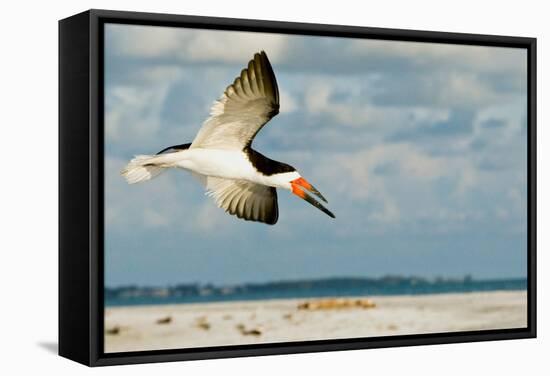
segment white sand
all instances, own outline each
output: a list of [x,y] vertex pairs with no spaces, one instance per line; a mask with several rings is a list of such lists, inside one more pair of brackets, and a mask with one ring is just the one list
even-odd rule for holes
[[[376,304],[375,308],[350,308],[312,311],[300,310],[296,307],[305,301],[313,301],[317,299],[267,300],[261,301],[120,307],[106,309],[105,324],[106,331],[118,328],[118,334],[105,334],[105,352],[115,352],[262,343],[393,335],[527,327],[527,295],[525,291],[498,291],[488,292],[427,295],[416,296],[370,297]],[[172,318],[169,323],[159,324],[157,320],[168,317]],[[246,333],[256,329],[262,334]]]

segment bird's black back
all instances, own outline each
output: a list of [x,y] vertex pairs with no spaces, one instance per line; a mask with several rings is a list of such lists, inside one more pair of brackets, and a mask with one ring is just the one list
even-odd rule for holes
[[256,170],[264,175],[268,176],[280,173],[292,172],[295,171],[295,168],[287,164],[270,159],[248,146],[243,150],[252,164]]

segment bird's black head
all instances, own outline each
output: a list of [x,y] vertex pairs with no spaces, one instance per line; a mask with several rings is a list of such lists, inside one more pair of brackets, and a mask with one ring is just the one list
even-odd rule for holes
[[331,217],[335,218],[334,214],[326,208],[311,196],[306,193],[304,189],[312,193],[325,202],[327,201],[320,192],[304,178],[299,174],[295,168],[287,164],[269,159],[251,148],[247,146],[244,150],[255,169],[260,173],[270,178],[269,185],[280,188],[289,189],[292,193],[311,204]]

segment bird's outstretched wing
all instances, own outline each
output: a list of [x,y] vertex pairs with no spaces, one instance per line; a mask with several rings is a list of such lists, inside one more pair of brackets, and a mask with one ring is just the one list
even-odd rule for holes
[[276,189],[275,188],[240,180],[232,180],[200,175],[200,179],[206,186],[208,196],[213,197],[219,207],[229,213],[245,220],[261,222],[272,225],[276,223],[278,219],[278,206]]
[[194,140],[191,147],[227,149],[235,149],[242,150],[251,144],[254,137],[265,124],[279,112],[279,94],[276,79],[271,65],[265,52],[261,51],[260,53],[256,53],[248,65],[226,90],[220,99],[216,101],[211,109],[210,117],[205,121]]

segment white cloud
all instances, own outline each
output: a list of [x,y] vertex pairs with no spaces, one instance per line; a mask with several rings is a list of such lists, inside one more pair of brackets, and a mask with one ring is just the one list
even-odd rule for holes
[[369,102],[365,98],[355,103],[348,102],[338,103],[332,100],[331,96],[335,91],[333,86],[327,81],[315,80],[311,80],[304,93],[305,108],[309,113],[317,115],[323,115],[330,116],[339,125],[358,127],[367,124],[376,124],[380,119],[380,115],[375,107],[371,106]]
[[376,58],[381,56],[385,58],[399,58],[417,67],[440,68],[446,68],[451,71],[457,69],[469,71],[494,73],[509,72],[517,72],[518,67],[526,66],[527,52],[523,49],[450,44],[392,41],[392,42],[377,40],[365,40],[355,39],[350,42],[348,52],[359,58]]
[[437,103],[444,106],[453,107],[457,106],[470,108],[479,106],[488,103],[493,103],[499,99],[501,95],[493,90],[486,84],[480,81],[477,75],[463,72],[450,72],[445,74],[445,78],[437,83],[440,87],[436,92],[440,94]]
[[368,219],[373,222],[377,223],[386,224],[394,224],[400,221],[401,217],[401,211],[398,205],[395,200],[391,198],[388,194],[382,193],[376,197],[380,204],[379,207],[368,214]]
[[222,231],[223,227],[222,226],[226,219],[227,214],[222,209],[217,207],[211,198],[205,195],[204,199],[205,201],[200,207],[196,215],[194,222],[195,227],[198,231],[206,233],[210,231],[217,230]]
[[[359,90],[369,88],[364,82],[356,83],[349,83],[345,85],[318,77],[308,79],[304,84],[303,100],[304,106],[299,111],[307,111],[309,116],[317,116],[321,115],[325,117],[324,121],[334,125],[335,132],[342,132],[338,128],[342,126],[353,128],[353,133],[360,129],[369,133],[366,143],[375,140],[381,142],[393,133],[412,128],[418,125],[428,126],[450,120],[451,112],[450,107],[437,104],[429,105],[408,104],[404,105],[379,105],[374,103]],[[335,99],[340,91],[349,94],[343,99]],[[465,92],[460,95],[470,98],[474,96]],[[349,137],[349,133],[339,133],[345,137]],[[328,138],[334,140],[333,134]],[[447,93],[448,96],[457,94]],[[374,91],[375,87],[369,87]],[[449,102],[450,98],[444,101]]]
[[112,51],[116,54],[132,57],[163,59],[175,59],[180,61],[194,62],[235,63],[241,64],[251,58],[255,52],[262,50],[267,51],[272,62],[278,61],[285,46],[288,42],[288,36],[277,34],[242,32],[228,32],[216,30],[209,30],[185,29],[169,27],[127,25],[117,25],[113,24],[107,26],[107,33],[110,38]]
[[[446,168],[445,164],[446,160],[442,157],[436,157],[430,156],[423,152],[417,147],[408,143],[395,143],[376,146],[371,148],[354,153],[340,155],[338,159],[339,165],[346,170],[355,181],[359,187],[368,187],[374,178],[376,168],[381,167],[390,166],[396,169],[395,173],[401,175],[404,179],[431,180],[441,176],[445,174]],[[359,197],[366,196],[358,191]]]
[[187,33],[181,33],[178,29],[166,27],[142,26],[111,24],[107,24],[105,33],[109,43],[106,45],[114,54],[131,56],[136,57],[162,57],[167,54],[171,54],[177,49],[183,38],[186,38]]
[[[378,223],[395,224],[410,218],[411,212],[403,212],[403,200],[411,201],[411,196],[405,197],[396,191],[393,185],[397,179],[401,184],[432,189],[431,181],[445,174],[445,168],[444,161],[440,158],[432,157],[424,153],[413,145],[404,143],[397,143],[376,146],[355,152],[347,153],[341,153],[332,161],[334,168],[330,170],[342,175],[332,179],[325,176],[325,180],[340,182],[339,192],[355,202],[368,204],[370,208],[366,215],[370,222]],[[388,168],[392,171],[380,173],[379,168]]]
[[[105,99],[106,104],[105,117],[105,132],[109,141],[122,141],[128,144],[139,144],[140,140],[154,136],[162,125],[160,113],[171,83],[166,80],[158,80],[157,82],[146,85],[120,85],[110,88],[107,92]],[[155,75],[156,71],[151,74]]]
[[170,223],[167,217],[161,213],[155,208],[147,208],[143,214],[143,221],[145,226],[148,227],[154,228],[167,226]]
[[199,185],[189,176],[177,176],[178,174],[189,175],[183,171],[168,170],[153,180],[138,184],[132,185],[127,184],[120,172],[128,161],[122,158],[108,157],[105,160],[105,210],[106,226],[112,231],[136,231],[140,228],[190,228],[193,222],[186,218],[185,212],[197,209],[197,205],[193,199],[199,189]]
[[[481,197],[492,197],[497,202],[507,201],[507,211],[512,210],[514,218],[522,218],[525,207],[524,197],[516,187],[522,185],[522,180],[511,182],[509,171],[480,171],[471,155],[454,154],[450,155],[430,155],[413,143],[399,142],[372,146],[355,152],[341,153],[329,160],[320,158],[319,164],[333,167],[324,171],[323,180],[335,183],[334,192],[354,203],[348,210],[361,210],[368,223],[373,225],[412,226],[424,231],[421,224],[431,223],[434,227],[434,231],[447,232],[482,222],[495,216],[495,206],[489,204]],[[510,217],[509,212],[504,215],[499,211],[498,219],[503,220]],[[376,227],[378,232],[395,231],[390,228]],[[507,188],[501,184],[506,181],[514,188]]]
[[299,104],[298,106],[297,100],[291,93],[284,89],[279,88],[280,106],[280,112],[284,114],[293,112],[299,109]]
[[467,163],[462,163],[459,170],[455,170],[459,176],[458,183],[454,192],[455,194],[460,196],[465,194],[473,188],[478,185],[478,173],[476,169],[471,165]]

